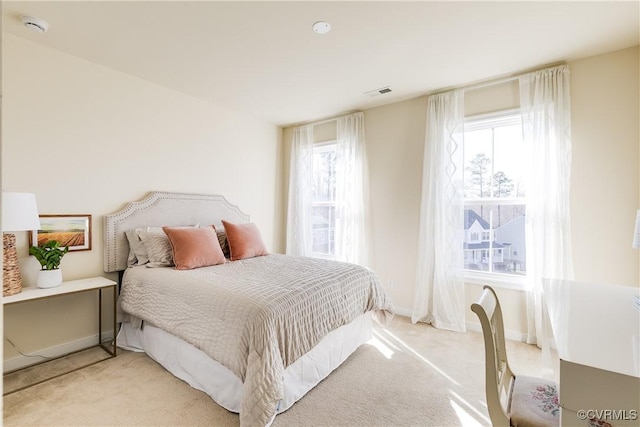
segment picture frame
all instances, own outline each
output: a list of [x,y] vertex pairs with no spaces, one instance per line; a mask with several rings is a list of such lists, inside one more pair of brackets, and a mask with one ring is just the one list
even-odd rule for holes
[[56,240],[60,242],[60,247],[68,246],[70,251],[80,251],[91,250],[92,246],[92,216],[88,214],[42,214],[39,217],[41,225],[41,229],[34,232],[30,232],[29,241],[32,246],[41,246],[51,240]]

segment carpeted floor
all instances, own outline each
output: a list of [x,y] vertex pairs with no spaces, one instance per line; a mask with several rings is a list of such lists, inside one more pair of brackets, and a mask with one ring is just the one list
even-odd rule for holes
[[[424,324],[412,325],[408,319],[397,315],[387,327],[376,326],[374,340],[362,346],[341,366],[286,412],[276,417],[273,427],[298,426],[480,426],[489,425],[484,396],[484,360],[482,336],[476,332],[458,333],[438,330]],[[174,377],[144,354],[121,351],[117,357],[20,391],[4,396],[4,426],[239,426],[239,417],[218,406],[206,395]],[[509,359],[515,372],[528,375],[541,375],[541,355],[537,347],[515,342],[508,342]],[[5,379],[5,385],[17,386],[26,374],[14,374],[14,378]]]

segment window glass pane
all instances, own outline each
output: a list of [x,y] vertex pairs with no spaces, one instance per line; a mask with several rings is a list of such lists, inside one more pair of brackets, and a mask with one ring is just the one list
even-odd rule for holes
[[525,192],[523,180],[522,179],[524,167],[523,161],[524,157],[524,145],[522,135],[522,129],[520,125],[507,126],[494,128],[493,189],[493,193],[494,197],[523,197]]
[[468,205],[465,210],[464,251],[465,268],[471,270],[519,275],[524,275],[526,271],[525,256],[525,205]]
[[335,164],[336,156],[335,145],[314,150],[313,163],[313,174],[314,178],[313,187],[313,195],[314,201],[331,201],[335,200],[335,173],[336,169]]
[[336,144],[324,144],[319,146],[314,147],[313,156],[313,197],[312,204],[313,208],[312,225],[312,251],[315,256],[332,258],[335,254],[335,222],[336,166]]
[[324,206],[313,206],[312,229],[312,236],[313,240],[312,247],[312,252],[325,255],[334,255],[335,251],[334,245],[335,223],[335,206],[331,205]]
[[471,198],[486,197],[490,197],[491,187],[492,163],[492,129],[484,129],[469,132],[465,132],[464,141],[464,184],[465,197]]

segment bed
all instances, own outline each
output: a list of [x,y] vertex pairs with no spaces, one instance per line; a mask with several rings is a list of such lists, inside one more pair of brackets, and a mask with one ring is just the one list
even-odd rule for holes
[[[240,414],[240,426],[269,426],[278,413],[285,411],[343,362],[362,344],[371,338],[373,321],[385,322],[391,317],[392,303],[385,294],[375,274],[369,268],[334,261],[269,253],[261,246],[259,231],[247,215],[220,195],[152,192],[141,200],[127,203],[120,211],[104,216],[104,272],[118,272],[121,286],[118,303],[121,325],[117,345],[128,350],[145,352],[174,375],[207,394],[222,407]],[[167,243],[174,259],[166,259]]]

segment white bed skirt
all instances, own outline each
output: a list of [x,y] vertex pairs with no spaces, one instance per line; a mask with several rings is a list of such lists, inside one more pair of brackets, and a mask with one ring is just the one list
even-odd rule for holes
[[[117,338],[118,347],[131,351],[144,352],[170,372],[193,387],[206,393],[218,404],[232,412],[239,413],[242,394],[242,381],[228,369],[209,357],[203,352],[187,342],[153,326],[146,324],[142,329],[133,327],[130,323],[123,323]],[[284,412],[342,363],[362,344],[368,341],[372,335],[372,315],[368,313],[361,316],[349,324],[341,327],[328,334],[319,344],[287,368],[284,373],[284,397],[278,408],[278,413]]]

